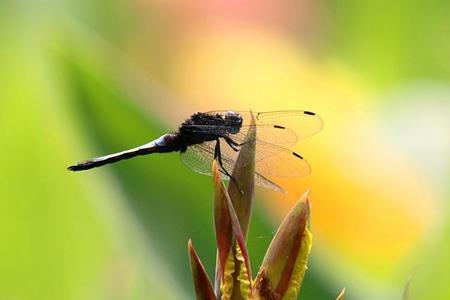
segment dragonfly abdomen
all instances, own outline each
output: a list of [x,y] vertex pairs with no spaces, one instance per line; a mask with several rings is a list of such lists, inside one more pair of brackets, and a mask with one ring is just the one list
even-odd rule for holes
[[69,170],[76,171],[86,170],[102,166],[108,164],[135,157],[137,156],[150,154],[155,153],[160,153],[171,152],[180,150],[179,139],[178,134],[166,134],[155,140],[141,146],[131,149],[120,152],[98,157],[78,163],[74,165],[68,167]]

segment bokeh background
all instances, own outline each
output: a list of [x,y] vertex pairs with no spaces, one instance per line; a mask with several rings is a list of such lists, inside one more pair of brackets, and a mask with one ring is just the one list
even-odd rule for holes
[[344,285],[350,299],[400,299],[408,281],[410,299],[450,299],[450,186],[450,1],[440,0],[385,1],[319,0],[277,1],[235,0],[143,0],[15,1],[1,0],[0,5],[0,299],[194,299],[186,248],[191,237],[211,275],[215,260],[210,178],[196,174],[182,165],[177,154],[143,157],[84,173],[70,173],[64,169],[73,162],[143,144],[175,127],[193,112],[233,108],[254,111],[296,109],[313,110],[322,116],[325,126],[321,133],[295,146],[312,164],[313,175],[302,179],[277,181],[290,191],[286,196],[258,189],[248,243],[254,272],[258,267],[279,221],[301,194],[311,187],[314,244],[310,265],[300,299],[332,299]]

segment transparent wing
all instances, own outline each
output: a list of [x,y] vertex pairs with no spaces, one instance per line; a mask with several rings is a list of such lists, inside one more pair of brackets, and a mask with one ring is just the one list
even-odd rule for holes
[[[285,147],[289,147],[295,144],[298,140],[296,133],[288,128],[270,124],[258,124],[257,127],[257,140],[263,142],[280,145]],[[230,138],[239,144],[244,143],[250,126],[242,126],[239,132],[235,134],[229,134]]]
[[[278,177],[291,178],[307,176],[311,173],[311,169],[309,163],[300,155],[295,152],[289,150],[272,144],[256,142],[256,153],[264,157],[255,161],[255,184],[274,190],[281,191],[279,187],[267,177]],[[181,161],[190,168],[199,173],[206,175],[212,175],[212,162],[214,158],[215,141],[211,142],[206,142],[188,147],[187,151],[181,154]],[[232,150],[234,154],[231,158],[224,150],[223,141],[221,144],[221,155],[223,167],[228,173],[231,173],[235,165],[237,153]],[[223,174],[224,180],[229,178]]]
[[[181,154],[181,159],[184,164],[193,170],[201,174],[212,176],[212,164],[214,157],[215,141],[211,142],[206,142],[188,147],[187,151]],[[255,172],[255,184],[278,192],[285,192],[282,188],[265,177],[257,172]],[[228,157],[226,154],[222,153],[221,155],[223,167],[228,173],[232,172],[236,159]],[[222,177],[226,180],[229,180],[228,176],[222,173]]]
[[263,175],[269,177],[281,177],[288,178],[303,177],[308,175],[312,172],[309,163],[299,154],[288,149],[275,145],[267,143],[257,142],[256,146],[257,152],[264,153],[259,156],[265,156],[261,159],[256,161],[255,171]]
[[[288,177],[302,177],[308,175],[311,171],[308,162],[300,155],[290,150],[280,146],[256,140],[255,153],[256,171],[265,176]],[[216,141],[210,141],[199,144],[189,146],[186,152],[182,154],[182,161],[191,168],[200,173],[210,174],[210,169],[211,163],[214,158]],[[219,138],[221,155],[224,167],[230,174],[235,164],[239,153],[230,147],[223,138]],[[249,162],[244,162],[236,167],[242,167]]]
[[[309,164],[301,155],[286,148],[274,144],[263,142],[257,139],[255,147],[255,160],[256,164],[255,169],[259,174],[270,177],[286,177],[284,178],[303,177],[308,175],[312,172]],[[237,155],[229,146],[223,147],[221,142],[221,150],[234,160]],[[231,153],[232,150],[235,153]]]
[[[303,110],[287,110],[283,111],[258,112],[242,111],[237,111],[243,118],[243,123],[240,131],[237,135],[232,135],[238,142],[242,141],[248,131],[251,121],[251,114],[253,114],[257,128],[257,139],[264,142],[281,145],[287,147],[288,147],[294,144],[298,141],[314,135],[322,129],[323,125],[322,119],[316,114],[312,112]],[[208,112],[208,114],[218,114],[223,115],[228,111],[216,111],[212,112]]]
[[187,148],[186,152],[181,153],[181,161],[187,166],[191,169],[201,174],[206,175],[212,175],[212,162],[214,158],[214,145],[211,145],[212,142],[204,142],[204,143],[193,145]]

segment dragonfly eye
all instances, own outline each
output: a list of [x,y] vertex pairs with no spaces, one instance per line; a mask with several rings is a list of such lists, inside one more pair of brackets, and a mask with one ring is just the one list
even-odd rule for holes
[[225,124],[229,129],[230,133],[235,133],[239,132],[239,130],[242,124],[242,118],[238,113],[231,111],[230,111],[226,113],[224,118]]
[[231,111],[230,111],[225,114],[225,118],[224,119],[226,123],[231,125],[232,124],[238,124],[238,125],[242,124],[242,118],[238,113]]

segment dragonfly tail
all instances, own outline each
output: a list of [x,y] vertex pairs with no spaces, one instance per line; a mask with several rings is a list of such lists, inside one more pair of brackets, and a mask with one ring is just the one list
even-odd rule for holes
[[145,155],[157,152],[157,147],[153,147],[143,148],[139,147],[139,148],[132,149],[121,152],[99,157],[84,161],[68,167],[68,170],[75,171],[87,170],[98,167],[108,164],[131,158],[141,155]]
[[166,145],[164,140],[164,136],[156,140],[135,148],[116,153],[95,158],[78,163],[70,166],[66,169],[73,171],[79,171],[86,170],[117,162],[123,160],[131,158],[138,156],[143,155],[162,152],[168,152],[167,150],[165,151]]

